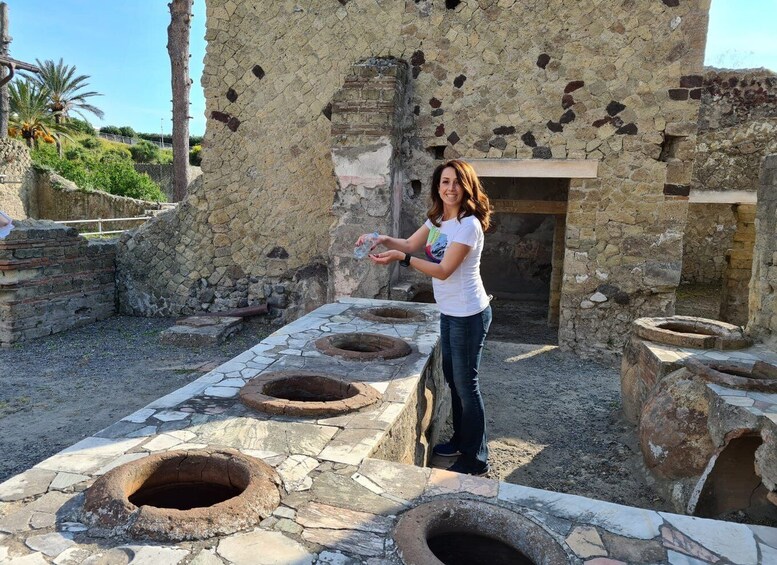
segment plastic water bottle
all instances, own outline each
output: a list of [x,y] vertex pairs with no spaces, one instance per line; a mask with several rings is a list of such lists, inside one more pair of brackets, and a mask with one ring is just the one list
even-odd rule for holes
[[372,248],[375,244],[379,236],[378,232],[376,231],[372,233],[365,236],[362,241],[361,245],[355,247],[353,252],[354,258],[359,259],[364,259],[368,255]]

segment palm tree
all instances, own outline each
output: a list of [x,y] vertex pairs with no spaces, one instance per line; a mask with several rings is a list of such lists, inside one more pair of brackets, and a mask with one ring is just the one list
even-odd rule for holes
[[18,80],[8,84],[9,96],[9,107],[10,111],[9,120],[10,129],[18,132],[25,141],[29,148],[41,138],[55,140],[63,130],[62,124],[58,124],[49,108],[50,94],[39,85],[29,80]]
[[[35,59],[40,70],[39,74],[28,77],[48,93],[48,108],[57,124],[64,124],[72,112],[87,121],[84,112],[92,113],[99,118],[104,117],[104,112],[88,102],[88,98],[102,95],[94,91],[84,91],[88,86],[89,75],[77,75],[75,66],[64,65],[62,58],[55,64],[53,60],[42,61]],[[60,157],[62,150],[59,141],[57,139],[57,147]]]
[[57,118],[58,123],[67,120],[71,112],[86,120],[82,112],[88,112],[101,119],[104,115],[103,111],[88,102],[87,99],[96,96],[102,96],[96,91],[80,91],[88,86],[87,80],[91,77],[87,75],[76,75],[76,67],[65,65],[61,59],[56,64],[51,60],[41,61],[36,59],[37,65],[40,69],[40,73],[30,78],[49,92],[49,109]]

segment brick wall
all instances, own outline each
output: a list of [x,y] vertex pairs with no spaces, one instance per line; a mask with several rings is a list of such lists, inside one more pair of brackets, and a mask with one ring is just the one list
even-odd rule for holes
[[24,220],[15,223],[15,228],[6,239],[0,241],[0,345],[7,345],[19,341],[48,335],[109,317],[115,313],[115,243],[90,242],[78,235],[75,229],[63,227],[50,221]]

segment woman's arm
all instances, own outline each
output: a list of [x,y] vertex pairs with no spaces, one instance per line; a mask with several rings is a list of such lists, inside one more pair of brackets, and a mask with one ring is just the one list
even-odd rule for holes
[[[454,242],[449,245],[446,249],[442,260],[439,264],[416,257],[411,257],[410,262],[410,266],[420,272],[437,279],[442,280],[446,280],[461,264],[466,256],[472,248],[462,243]],[[375,255],[369,256],[372,261],[377,264],[387,265],[393,262],[403,260],[406,252],[399,250],[391,250]]]
[[[397,238],[393,238],[386,235],[380,235],[372,249],[380,245],[392,250],[397,250],[403,253],[412,253],[421,249],[425,243],[429,233],[429,229],[423,224],[416,232],[407,239]],[[362,235],[356,243],[356,247],[361,244],[365,235]]]

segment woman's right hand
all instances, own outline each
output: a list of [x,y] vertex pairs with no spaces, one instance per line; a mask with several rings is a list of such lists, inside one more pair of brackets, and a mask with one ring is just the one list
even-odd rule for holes
[[[377,239],[376,238],[374,242],[370,249],[370,251],[374,249],[379,245],[383,244],[389,237],[385,235],[379,235]],[[366,238],[370,238],[373,234],[362,234],[358,239],[354,247],[359,247],[363,243]]]

